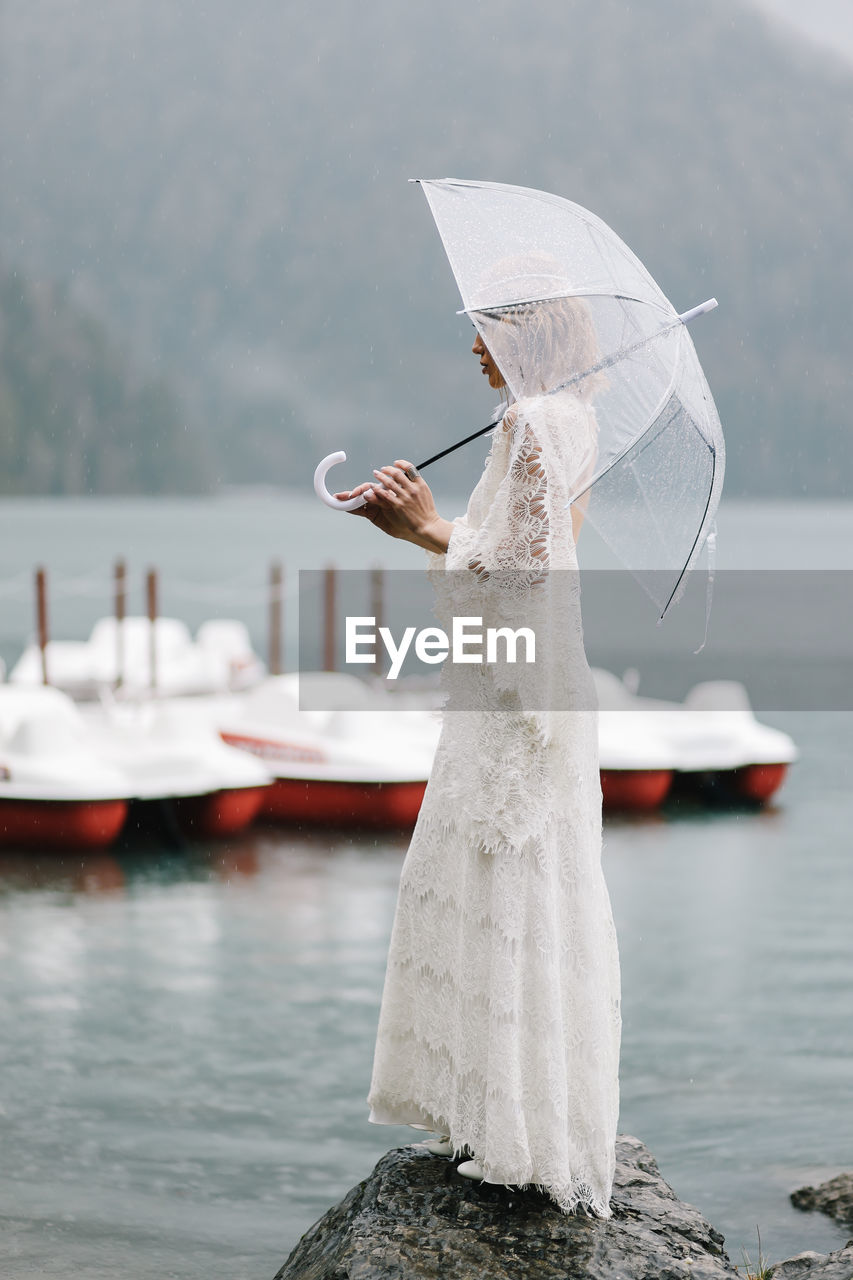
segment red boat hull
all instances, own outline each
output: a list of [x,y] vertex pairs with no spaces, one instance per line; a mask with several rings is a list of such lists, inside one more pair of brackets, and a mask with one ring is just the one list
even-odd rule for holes
[[736,794],[743,799],[756,803],[766,803],[781,786],[788,772],[788,764],[759,764],[741,767],[731,773],[731,784]]
[[738,806],[756,807],[767,803],[783,783],[789,767],[786,763],[756,764],[729,770],[677,773],[674,780],[673,793],[693,804],[698,803],[712,808]]
[[262,817],[308,825],[332,825],[378,829],[391,829],[414,826],[426,788],[426,781],[372,783],[278,778],[265,793],[261,809]]
[[259,787],[221,790],[207,795],[177,799],[175,807],[177,819],[181,829],[191,836],[214,837],[231,835],[246,827],[259,815],[269,787]]
[[2,799],[0,803],[0,844],[34,847],[73,848],[102,848],[112,843],[120,832],[127,814],[128,802],[124,799],[97,801],[46,801]]
[[[261,817],[306,825],[334,825],[377,829],[412,828],[416,821],[427,782],[362,783],[280,778],[266,791],[261,808]],[[609,810],[649,811],[658,807],[666,797],[672,781],[672,770],[629,771],[605,770],[601,774],[604,807]]]
[[663,802],[671,786],[673,775],[673,770],[624,770],[602,769],[600,774],[604,809],[610,810],[629,810],[643,812],[655,809]]

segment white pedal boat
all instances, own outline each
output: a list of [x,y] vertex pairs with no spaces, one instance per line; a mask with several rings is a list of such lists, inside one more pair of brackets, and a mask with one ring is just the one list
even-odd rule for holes
[[258,814],[274,775],[262,762],[226,745],[206,718],[195,713],[192,698],[143,700],[129,703],[106,700],[81,709],[97,751],[117,766],[125,777],[134,800],[171,803],[179,826],[189,834],[201,836],[228,836],[248,825]]
[[596,668],[594,675],[599,703],[599,745],[604,805],[617,808],[655,808],[673,786],[692,789],[706,800],[722,799],[757,804],[767,803],[782,784],[791,763],[797,759],[797,748],[788,734],[760,723],[753,714],[745,688],[737,681],[711,681],[695,685],[682,703],[642,697],[611,673]]
[[203,836],[228,835],[248,824],[257,815],[272,774],[260,762],[224,745],[212,727],[196,724],[164,704],[93,706],[83,711],[65,693],[49,687],[23,688],[0,684],[0,844],[30,847],[102,848],[116,839],[126,822],[133,802],[159,802],[170,805],[174,820],[186,833]]
[[77,708],[65,694],[50,688],[22,689],[0,684],[0,844],[27,847],[100,848],[112,843],[124,826],[131,796],[126,775],[97,751]]
[[[248,689],[265,677],[265,666],[252,649],[248,631],[241,621],[230,619],[211,619],[201,624],[194,640],[186,624],[176,618],[158,617],[153,627],[154,670],[152,674],[152,624],[146,616],[128,616],[120,623],[110,616],[97,620],[87,641],[49,640],[44,656],[51,685],[79,700],[97,699],[103,689],[120,689],[121,697],[134,698],[150,695],[153,674],[157,695],[166,697],[209,694]],[[31,644],[25,650],[7,677],[12,684],[35,687],[43,684],[42,654],[37,645]]]
[[[417,818],[440,732],[439,714],[427,709],[397,708],[392,697],[347,674],[310,673],[270,678],[242,698],[240,706],[218,721],[223,741],[260,758],[276,776],[262,803],[262,816],[297,823],[380,828],[410,827]],[[300,687],[304,704],[316,709],[299,710]]]

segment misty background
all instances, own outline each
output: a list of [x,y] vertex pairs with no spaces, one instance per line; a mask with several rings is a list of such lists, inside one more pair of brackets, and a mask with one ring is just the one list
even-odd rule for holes
[[[715,294],[721,308],[691,330],[727,431],[727,496],[848,497],[853,449],[848,413],[853,258],[848,245],[853,192],[853,13],[845,0],[798,6],[794,0],[556,0],[418,3],[272,0],[0,0],[0,494],[206,493],[227,485],[307,486],[318,458],[344,446],[353,464],[342,484],[399,455],[417,459],[483,423],[494,402],[469,351],[472,334],[425,202],[410,176],[480,178],[545,188],[591,208],[625,238],[680,311]],[[462,493],[480,471],[482,447],[447,461]]]

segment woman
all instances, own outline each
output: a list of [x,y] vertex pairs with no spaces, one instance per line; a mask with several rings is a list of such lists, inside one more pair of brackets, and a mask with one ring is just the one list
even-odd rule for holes
[[[445,665],[443,677],[448,696],[439,748],[402,874],[384,990],[370,1095],[371,1121],[433,1129],[440,1137],[426,1146],[439,1154],[470,1154],[458,1172],[502,1185],[538,1185],[567,1213],[580,1207],[609,1218],[618,1106],[619,974],[614,927],[601,868],[601,800],[597,748],[597,719],[581,634],[571,491],[594,457],[596,429],[590,386],[559,388],[546,373],[541,385],[512,404],[493,436],[491,451],[464,517],[449,522],[438,514],[427,484],[404,458],[375,472],[376,480],[339,497],[365,494],[367,504],[357,513],[390,535],[427,549],[440,614],[480,616],[515,627],[532,624],[547,641],[533,668]],[[493,389],[505,386],[500,368],[478,333],[472,349]],[[577,304],[565,303],[553,324],[577,321]]]

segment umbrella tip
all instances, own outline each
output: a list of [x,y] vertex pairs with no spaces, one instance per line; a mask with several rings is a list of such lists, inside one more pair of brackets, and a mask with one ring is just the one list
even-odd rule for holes
[[711,298],[703,303],[679,315],[678,318],[682,323],[686,324],[698,316],[706,314],[716,308],[718,305],[716,298]]

